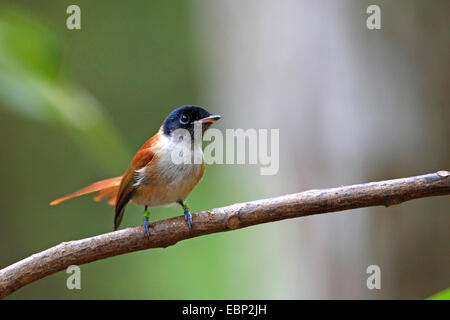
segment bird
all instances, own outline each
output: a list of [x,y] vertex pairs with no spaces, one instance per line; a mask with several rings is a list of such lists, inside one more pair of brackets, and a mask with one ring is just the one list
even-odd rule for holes
[[184,105],[170,112],[156,134],[146,141],[133,157],[128,168],[123,175],[99,181],[50,202],[51,207],[64,201],[90,193],[99,192],[92,198],[96,201],[107,200],[108,204],[115,205],[114,230],[118,230],[123,217],[126,205],[131,202],[139,206],[144,206],[143,221],[143,227],[146,235],[150,237],[149,227],[151,227],[149,207],[175,204],[179,204],[184,211],[184,216],[190,231],[192,227],[192,216],[189,208],[186,203],[186,199],[191,192],[201,179],[205,170],[205,164],[202,147],[202,136],[196,137],[197,133],[204,134],[211,124],[220,119],[221,115],[212,115],[202,107],[194,105]]

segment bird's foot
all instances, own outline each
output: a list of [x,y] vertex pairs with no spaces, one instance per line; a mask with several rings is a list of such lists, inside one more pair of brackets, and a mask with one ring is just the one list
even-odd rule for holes
[[188,207],[186,206],[184,206],[184,215],[189,227],[190,230],[192,227],[192,216],[190,211]]
[[149,220],[150,213],[147,211],[145,211],[143,215],[143,227],[145,232],[148,238],[149,236],[150,238],[149,226],[151,226],[151,224]]
[[177,201],[182,207],[184,210],[184,215],[186,220],[188,224],[189,230],[192,228],[192,216],[190,210],[186,204],[183,201],[179,200],[181,201]]

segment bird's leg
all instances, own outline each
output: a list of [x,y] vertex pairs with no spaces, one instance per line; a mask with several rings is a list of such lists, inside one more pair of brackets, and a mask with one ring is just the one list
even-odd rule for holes
[[192,216],[190,210],[186,204],[182,201],[178,201],[179,204],[183,207],[184,211],[184,215],[190,230],[192,227]]
[[148,208],[147,204],[145,207],[145,210],[143,214],[143,225],[145,232],[148,237],[150,237],[149,228],[149,227],[151,224],[149,220],[150,214],[151,213],[147,210]]

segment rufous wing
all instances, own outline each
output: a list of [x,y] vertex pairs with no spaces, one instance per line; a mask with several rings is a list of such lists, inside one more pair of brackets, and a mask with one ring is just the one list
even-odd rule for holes
[[127,204],[132,198],[134,194],[137,190],[138,186],[135,185],[136,179],[136,171],[150,164],[150,163],[153,158],[157,147],[155,142],[158,136],[158,133],[146,142],[136,154],[131,162],[130,166],[125,173],[121,182],[119,190],[117,195],[115,207],[114,230],[117,230],[122,220],[125,208]]
[[130,167],[126,172],[123,177],[116,200],[115,207],[114,230],[117,230],[122,220],[125,208],[127,204],[131,199],[137,189],[134,185],[135,178],[134,170]]

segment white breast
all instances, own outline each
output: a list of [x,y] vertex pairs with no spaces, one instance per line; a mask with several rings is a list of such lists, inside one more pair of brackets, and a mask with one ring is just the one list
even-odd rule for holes
[[[132,201],[138,204],[151,206],[166,205],[186,198],[201,178],[204,172],[203,153],[200,145],[195,146],[196,154],[199,158],[196,163],[193,162],[194,158],[190,143],[179,141],[166,137],[162,137],[160,141],[159,150],[154,156],[155,162],[151,165],[135,171],[136,175],[135,184],[137,191]],[[180,158],[176,156],[181,153],[191,155],[190,163],[179,163]]]
[[[166,181],[170,184],[179,184],[192,176],[197,176],[202,167],[203,159],[203,152],[200,144],[196,145],[192,148],[190,141],[181,140],[175,141],[175,139],[168,138],[164,138],[164,141],[158,154],[158,160],[157,165],[162,179]],[[181,161],[184,159],[188,161]]]

